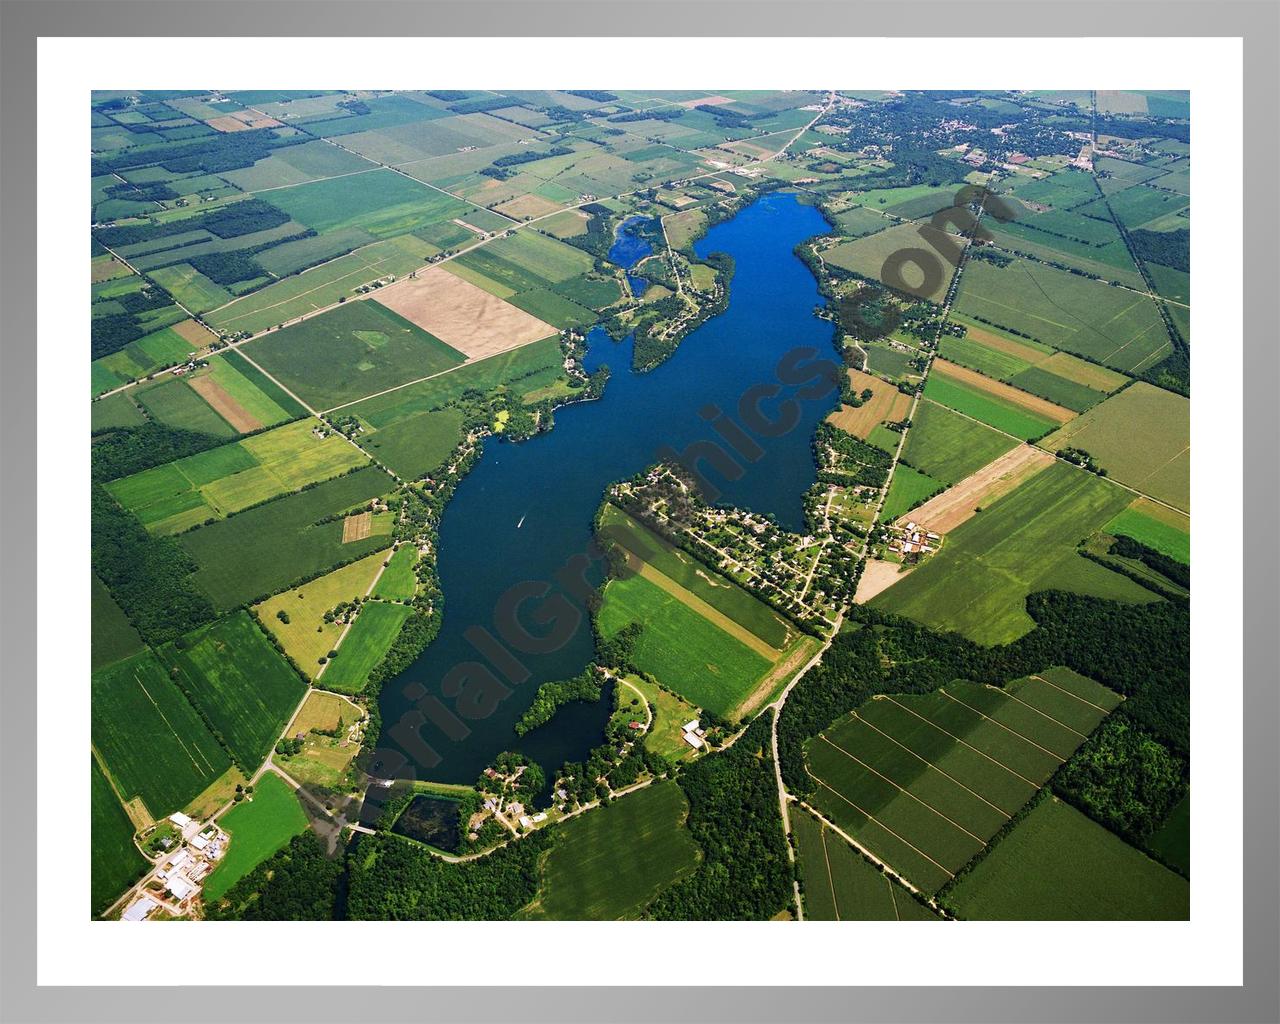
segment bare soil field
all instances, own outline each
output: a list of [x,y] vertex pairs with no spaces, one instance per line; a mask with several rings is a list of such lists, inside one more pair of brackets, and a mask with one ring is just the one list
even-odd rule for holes
[[835,426],[864,440],[881,421],[900,421],[910,409],[911,397],[899,391],[897,387],[869,374],[855,370],[848,370],[853,391],[859,393],[870,387],[874,396],[859,407],[845,406],[830,415],[828,419]]
[[254,129],[280,127],[282,123],[270,117],[249,111],[241,111],[234,114],[212,118],[206,121],[209,126],[220,132],[236,132]]
[[192,344],[193,348],[197,350],[205,348],[218,339],[215,335],[200,323],[194,320],[187,320],[173,326],[174,332]]
[[372,523],[372,513],[368,511],[348,516],[344,519],[342,543],[349,543],[365,539],[370,535]]
[[944,377],[958,381],[979,391],[1000,399],[1061,424],[1075,418],[1076,413],[1054,403],[959,365],[938,358],[933,361],[933,369]]
[[212,408],[237,430],[241,433],[248,433],[262,428],[264,424],[245,410],[212,376],[206,375],[190,378],[188,383]]
[[721,95],[707,96],[709,97],[698,98],[682,101],[677,105],[687,108],[693,108],[699,106],[717,106],[734,102],[732,98]]
[[483,236],[487,233],[482,229],[459,218],[453,218],[452,222],[474,233],[479,236]]
[[113,258],[96,259],[91,262],[91,283],[99,283],[128,275],[132,273],[126,266]]
[[[980,507],[1010,492],[1026,480],[1056,461],[1048,453],[1029,445],[1020,445],[904,516],[935,533],[945,534],[967,521]],[[862,582],[868,578],[865,570],[859,586],[857,600],[862,602]]]
[[855,603],[862,605],[910,573],[912,569],[903,570],[901,566],[894,562],[876,559],[867,559],[855,595]]
[[380,290],[376,301],[404,317],[432,335],[472,359],[480,359],[511,350],[558,333],[557,329],[441,267],[434,267]]

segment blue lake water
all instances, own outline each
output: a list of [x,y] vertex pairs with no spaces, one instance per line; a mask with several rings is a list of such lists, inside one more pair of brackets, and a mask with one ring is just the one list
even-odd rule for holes
[[[520,444],[490,439],[483,457],[459,486],[440,526],[439,569],[446,602],[441,635],[411,667],[383,687],[381,772],[468,784],[502,750],[521,750],[541,763],[549,776],[567,760],[579,760],[602,739],[608,704],[571,703],[560,709],[553,724],[517,738],[512,729],[542,682],[576,675],[593,656],[593,641],[587,611],[556,582],[556,572],[589,546],[592,520],[609,483],[631,476],[664,457],[664,445],[683,452],[692,442],[715,440],[713,405],[740,425],[739,402],[753,385],[779,388],[758,406],[768,419],[781,419],[784,400],[797,414],[793,428],[772,439],[753,434],[763,452],[753,461],[735,456],[742,478],[728,481],[711,467],[705,475],[722,491],[721,502],[773,514],[787,529],[803,529],[802,496],[816,478],[808,446],[816,423],[834,407],[832,325],[812,315],[821,298],[810,272],[792,253],[798,242],[828,229],[822,215],[790,194],[770,193],[713,229],[696,246],[698,253],[727,252],[737,261],[727,310],[689,335],[668,362],[645,374],[630,371],[630,341],[615,343],[597,328],[588,337],[587,369],[607,363],[613,372],[602,399],[558,409],[553,430]],[[528,600],[520,617],[532,634],[562,633],[565,640],[546,653],[523,653],[502,642],[496,613],[505,592],[521,582],[548,587],[546,595]],[[784,355],[800,346],[814,350],[796,362],[801,369],[779,387],[777,366]],[[481,627],[528,671],[528,679],[512,684],[513,663],[492,647],[473,627]],[[502,681],[508,696],[469,703],[477,692],[492,698],[497,689],[480,686],[486,671]]]
[[[608,258],[612,263],[629,270],[642,259],[652,254],[653,250],[649,242],[635,230],[649,219],[642,216],[634,216],[626,219],[618,226],[615,236],[615,241],[608,253]],[[627,278],[633,295],[637,297],[642,296],[649,283],[643,278],[628,274]]]

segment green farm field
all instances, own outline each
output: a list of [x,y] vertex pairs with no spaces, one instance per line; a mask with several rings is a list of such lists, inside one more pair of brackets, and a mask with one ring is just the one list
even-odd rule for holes
[[246,776],[252,774],[268,754],[306,691],[305,684],[266,638],[246,611],[240,610],[214,624],[165,646],[157,654],[176,683],[200,712]]
[[94,673],[92,678],[91,727],[93,745],[127,801],[140,796],[153,817],[161,817],[183,807],[224,773],[231,763],[226,753],[153,654],[148,650]]
[[1154,303],[1148,297],[1026,260],[1016,259],[1003,269],[985,261],[971,261],[963,274],[956,302],[956,310],[1019,331],[1051,346],[1095,360],[1122,371],[1137,372],[1157,363],[1170,349],[1170,343]]
[[1057,798],[1048,797],[1020,822],[956,887],[948,898],[960,917],[977,920],[1187,920],[1189,916],[1189,883]]
[[418,550],[411,544],[404,544],[394,552],[375,586],[373,596],[386,600],[396,601],[413,599],[417,588],[417,578],[414,570],[418,557]]
[[416,480],[439,468],[448,458],[461,439],[463,415],[460,409],[443,409],[435,411],[419,413],[362,434],[357,439],[359,444],[377,460],[403,479]]
[[607,535],[705,602],[735,621],[770,646],[780,651],[789,641],[792,632],[786,622],[773,610],[730,580],[706,566],[647,528],[616,506],[607,503],[602,514],[601,523],[608,531]]
[[377,238],[406,233],[424,226],[462,216],[471,208],[469,204],[388,169],[376,169],[365,173],[351,174],[274,190],[269,195],[270,202],[287,213],[295,220],[319,232],[361,228]]
[[1152,600],[1151,591],[1076,554],[1077,542],[1109,521],[1132,501],[1129,493],[1103,479],[1056,461],[949,534],[944,548],[921,567],[872,600],[874,607],[910,617],[934,629],[959,631],[977,642],[989,644],[1009,643],[1034,626],[1023,605],[1027,594],[1054,588],[1115,600],[1145,602]]
[[944,484],[900,461],[894,470],[881,514],[881,520],[889,523],[924,501],[942,489]]
[[617,920],[638,918],[646,905],[661,891],[694,871],[701,857],[698,846],[682,825],[689,809],[680,787],[670,780],[654,784],[614,801],[611,805],[572,820],[561,827],[559,841],[546,856],[538,897],[519,916],[530,919],[571,920]]
[[[882,272],[886,259],[906,248],[919,248],[925,245],[916,224],[901,224],[868,236],[843,243],[823,252],[823,259],[829,263],[869,279],[882,281]],[[950,266],[946,265],[936,281],[928,282],[913,265],[908,265],[903,271],[908,286],[916,294],[935,302],[941,302],[950,282]]]
[[422,412],[440,409],[470,389],[490,391],[504,387],[521,394],[563,379],[562,360],[558,339],[548,338],[486,359],[467,364],[435,378],[411,384],[389,393],[365,400],[344,410],[379,429]]
[[284,279],[234,301],[212,312],[205,318],[211,326],[224,331],[257,333],[335,304],[342,298],[352,296],[356,287],[390,275],[401,276],[423,266],[424,259],[439,250],[411,234],[383,240]]
[[233,298],[231,293],[202,274],[187,262],[150,270],[150,275],[168,291],[179,302],[194,313],[201,314],[225,304]]
[[338,651],[339,656],[326,665],[321,676],[324,686],[345,693],[357,693],[363,689],[372,671],[381,661],[395,640],[406,619],[414,613],[404,605],[374,600],[365,603]]
[[876,697],[808,743],[806,751],[809,769],[818,784],[813,804],[887,863],[925,890],[934,892],[967,863],[1073,752],[1118,701],[1118,696],[1079,675],[1071,677],[1067,688],[1035,675],[1000,688],[955,682],[929,695]]
[[641,622],[645,629],[635,649],[634,664],[692,702],[724,716],[751,694],[755,686],[770,667],[770,661],[639,575],[609,582],[598,620],[602,633],[608,637],[632,622]]
[[238,436],[239,432],[217,413],[183,378],[167,376],[162,379],[139,386],[130,392],[134,400],[155,420],[171,427],[228,439]]
[[1028,368],[1008,378],[1007,382],[1029,393],[1043,398],[1078,413],[1086,411],[1107,397],[1105,393],[1059,376],[1043,366]]
[[220,518],[319,481],[333,478],[369,462],[365,456],[338,433],[319,438],[314,434],[315,420],[302,420],[217,448],[212,449],[109,483],[108,491],[155,533],[171,533],[187,529],[211,518]]
[[292,789],[276,773],[267,771],[257,780],[252,797],[238,803],[217,821],[231,838],[226,854],[206,880],[204,887],[204,899],[212,901],[220,899],[234,884],[307,828],[307,816]]
[[[294,589],[285,591],[255,606],[254,610],[263,626],[274,635],[286,652],[309,678],[314,679],[319,670],[319,659],[334,648],[343,631],[342,624],[325,621],[324,614],[340,604],[364,596],[389,552],[381,550],[335,570]],[[288,617],[287,623],[280,618],[281,611]]]
[[918,404],[911,426],[907,433],[902,458],[909,465],[948,486],[963,479],[1016,446],[1015,439],[958,414],[944,406],[926,401]]
[[1077,412],[1087,410],[1128,379],[1110,370],[1087,362],[1065,352],[1056,352],[1046,347],[1040,352],[1011,338],[1008,342],[1000,335],[985,326],[965,337],[943,336],[938,352],[944,359],[972,369]]
[[149,865],[133,843],[134,825],[120,804],[109,782],[100,769],[96,760],[91,757],[91,913],[96,916],[107,909],[125,890],[142,876]]
[[94,361],[91,368],[92,393],[96,395],[115,388],[131,380],[140,379],[163,368],[172,366],[184,361],[195,347],[172,326],[166,326],[126,345],[122,349]]
[[1068,447],[1087,450],[1113,479],[1188,513],[1190,504],[1190,402],[1185,398],[1139,380],[1046,438],[1041,445],[1052,451]]
[[466,357],[377,302],[354,301],[245,345],[245,353],[302,399],[320,410],[343,405],[398,385],[445,370],[462,363]]
[[316,574],[386,546],[385,537],[373,536],[343,545],[341,521],[317,522],[363,504],[393,489],[393,479],[376,467],[367,467],[295,494],[286,496],[180,535],[179,541],[200,567],[194,575],[195,582],[210,598],[219,611],[258,600]]
[[1127,536],[1185,564],[1190,564],[1190,544],[1189,521],[1144,499],[1138,499],[1134,504],[1122,511],[1102,528],[1105,532],[1114,536]]
[[133,655],[142,650],[144,645],[133,626],[108,590],[95,575],[91,575],[91,667],[94,671]]
[[792,833],[798,847],[799,868],[802,876],[805,919],[819,921],[864,920],[938,920],[937,916],[916,902],[908,892],[867,861],[837,834],[807,812],[797,809],[791,815]]
[[210,357],[208,373],[246,412],[264,426],[274,426],[305,415],[306,409],[235,350]]
[[924,396],[929,399],[1022,440],[1027,440],[1040,437],[1055,426],[1055,422],[989,393],[985,393],[961,381],[933,372],[925,385]]

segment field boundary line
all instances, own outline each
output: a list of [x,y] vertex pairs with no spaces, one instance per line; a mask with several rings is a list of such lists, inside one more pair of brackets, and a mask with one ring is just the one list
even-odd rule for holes
[[851,806],[870,821],[907,846],[941,870],[950,878],[955,878],[954,874],[923,851],[885,825],[872,815],[819,779],[815,778],[819,785],[828,790]]
[[831,870],[825,835],[826,835],[826,827],[821,823],[819,823],[820,837],[820,841],[822,845],[826,866],[829,890],[830,890],[833,902],[833,907],[837,922],[841,920],[838,899],[834,887],[834,882]]
[[1108,710],[1058,685],[1038,674],[1032,674],[1029,678],[1035,679],[1050,686],[1062,693],[1102,712],[1108,716],[1113,709]]
[[950,774],[895,739],[890,735],[877,728],[873,723],[862,718],[855,713],[855,719],[871,728],[924,764],[929,768],[937,772],[977,798],[1008,819],[1012,816],[1012,812],[1008,812],[991,802]]
[[952,701],[978,715],[985,720],[1051,756],[1056,761],[1061,765],[1066,759],[1026,736],[992,718],[981,711],[947,692],[944,688],[940,688],[939,692]]
[[886,695],[886,699],[909,714],[935,729],[1006,771],[1033,788],[1033,793],[1042,788],[1042,784],[1034,782],[995,758],[977,748],[962,738],[955,735],[929,719],[924,717],[897,701],[890,695]]
[[[136,672],[135,681],[146,696],[180,745],[187,754],[189,759],[195,768],[203,774],[202,770],[192,754],[190,749],[149,692]],[[201,759],[205,761],[207,771],[213,771],[212,767],[202,753]],[[189,701],[183,693],[183,699]]]
[[894,886],[891,880],[885,875],[884,879],[889,890],[891,901],[895,916],[895,921],[900,922],[901,918],[896,901],[896,896],[894,892]]
[[1088,739],[1087,734],[1081,732],[1049,715],[1013,694],[1007,692],[1001,687],[991,686],[990,688],[1001,693],[1009,699],[1015,701],[1028,709],[1063,728],[1082,739]]
[[950,817],[920,798],[842,747],[832,742],[824,734],[818,737],[835,749],[839,751],[870,772],[890,785],[899,792],[915,801],[938,817],[946,821],[984,846],[986,841],[970,831]]

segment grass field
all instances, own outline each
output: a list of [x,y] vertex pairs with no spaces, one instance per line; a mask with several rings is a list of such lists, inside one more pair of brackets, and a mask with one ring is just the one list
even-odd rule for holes
[[237,352],[229,351],[209,359],[208,374],[238,405],[263,426],[274,426],[304,414],[305,410]]
[[95,575],[91,575],[91,668],[95,671],[142,651],[144,644],[134,628],[108,590]]
[[1016,440],[939,405],[926,401],[919,404],[907,435],[902,457],[905,462],[943,484],[952,485],[1016,446]]
[[120,804],[109,782],[100,769],[96,760],[91,758],[91,913],[96,916],[109,907],[120,894],[141,877],[149,865],[133,843],[134,825]]
[[325,686],[341,692],[356,693],[363,689],[372,671],[382,659],[398,634],[402,625],[412,612],[406,606],[379,601],[370,601],[364,605],[338,651],[339,655],[325,666],[322,677]]
[[1076,554],[1077,542],[1109,521],[1132,500],[1128,493],[1104,480],[1057,461],[950,533],[944,547],[925,564],[871,601],[876,607],[913,618],[935,629],[956,630],[983,644],[1010,642],[1033,628],[1024,608],[1025,596],[1036,591],[1055,588],[1119,600],[1142,602],[1152,600],[1151,591]]
[[1120,392],[1046,438],[1042,445],[1052,451],[1069,446],[1085,450],[1118,481],[1187,512],[1190,504],[1190,408],[1186,398],[1141,381]]
[[1150,837],[1148,841],[1149,848],[1164,858],[1165,862],[1181,868],[1184,872],[1190,874],[1190,797],[1188,792],[1172,809],[1161,826]]
[[336,432],[320,439],[314,432],[316,420],[300,420],[219,448],[215,448],[111,482],[107,487],[114,497],[154,533],[178,532],[212,518],[220,518],[315,482],[330,479],[368,462],[361,452]]
[[201,314],[229,302],[233,297],[231,293],[202,274],[189,264],[181,263],[151,270],[150,275],[180,303],[195,314]]
[[931,374],[925,386],[925,397],[1015,437],[1027,440],[1040,437],[1056,425],[1055,421],[1039,415],[994,395],[979,390],[970,384],[935,372]]
[[292,789],[275,773],[268,771],[261,776],[255,785],[252,797],[234,805],[218,822],[231,838],[225,855],[208,877],[204,886],[204,899],[218,900],[240,879],[307,828],[307,817]]
[[944,487],[943,483],[901,462],[895,467],[881,514],[882,522],[891,522]]
[[392,489],[393,480],[378,468],[371,466],[181,535],[179,541],[199,566],[193,578],[220,611],[257,600],[332,567],[386,546],[386,540],[379,535],[343,545],[341,521],[317,522],[360,505]]
[[[645,735],[644,744],[646,749],[673,760],[684,760],[692,756],[693,750],[683,739],[683,725],[698,716],[698,709],[680,697],[635,674],[628,674],[625,678],[633,687],[641,692],[652,707],[653,721]],[[624,700],[631,691],[625,690],[622,696]]]
[[1155,364],[1169,351],[1170,343],[1154,303],[1149,298],[1038,263],[1017,259],[1004,268],[982,261],[974,261],[965,269],[956,302],[956,310],[1021,332],[1051,346],[1099,361],[1120,370],[1135,372]]
[[460,364],[465,357],[377,302],[356,301],[244,345],[245,353],[310,405],[320,410],[341,405]]
[[353,294],[356,287],[392,275],[400,276],[420,268],[425,258],[439,251],[436,247],[412,235],[403,235],[377,242],[293,276],[284,279],[234,301],[210,313],[205,319],[212,326],[225,331],[255,333],[329,306]]
[[538,897],[520,913],[525,918],[561,920],[608,920],[635,919],[659,892],[695,871],[700,858],[698,846],[682,826],[689,807],[678,784],[667,781],[651,785],[561,825],[559,840],[545,858]]
[[183,379],[166,375],[164,379],[141,385],[132,391],[132,397],[153,419],[172,427],[229,439],[236,437],[239,432],[224,419]]
[[144,652],[94,673],[91,685],[91,727],[93,744],[126,801],[140,796],[154,819],[180,809],[224,773],[231,764],[227,755],[151,651]]
[[1134,504],[1122,511],[1103,527],[1104,532],[1116,536],[1127,536],[1186,564],[1190,565],[1190,544],[1189,523],[1179,524],[1175,515],[1143,499],[1138,499]]
[[250,775],[269,753],[305,691],[305,684],[264,636],[248,613],[242,610],[162,648],[157,654],[175,681],[201,713],[242,770]]
[[1038,806],[967,875],[950,895],[959,917],[980,920],[1187,920],[1189,915],[1189,883],[1059,800],[1051,797]]
[[808,768],[818,784],[812,803],[867,848],[927,892],[937,890],[965,865],[1076,749],[1119,700],[1114,693],[1074,673],[1055,682],[1039,675],[1016,681],[1003,688],[956,682],[928,695],[875,697],[807,744]]
[[730,580],[706,566],[653,532],[614,505],[608,504],[603,512],[601,522],[608,536],[688,591],[730,618],[774,649],[781,650],[788,642],[792,632],[787,623],[773,610]]
[[639,575],[609,582],[598,620],[603,635],[610,636],[631,622],[641,622],[645,628],[634,654],[635,664],[690,701],[723,716],[749,696],[772,662],[712,623],[650,581]]
[[937,916],[922,906],[904,889],[867,861],[844,840],[810,814],[797,808],[790,816],[793,835],[797,843],[799,867],[802,875],[805,919],[817,921],[864,920],[938,920]]
[[462,410],[452,408],[417,414],[360,435],[357,440],[365,450],[403,479],[414,480],[427,475],[443,464],[461,439],[463,415]]
[[461,216],[471,208],[469,204],[388,169],[377,169],[367,173],[353,174],[275,190],[268,197],[270,202],[287,213],[295,220],[321,233],[359,227],[377,237],[406,233],[427,225]]
[[391,601],[412,599],[417,590],[417,579],[414,569],[418,556],[418,550],[411,544],[404,544],[392,555],[386,568],[378,579],[373,596]]
[[[856,240],[843,242],[822,254],[825,261],[866,278],[883,282],[882,273],[886,259],[904,249],[928,247],[915,224],[901,224]],[[936,279],[928,282],[913,263],[902,268],[907,289],[934,302],[941,302],[950,283],[952,267],[940,259],[937,264],[943,269]]]
[[95,431],[122,427],[138,426],[146,422],[145,416],[127,392],[118,394],[91,403],[91,430]]
[[563,379],[562,357],[558,339],[549,338],[490,358],[461,366],[444,374],[350,406],[345,412],[356,416],[378,429],[422,412],[440,409],[470,389],[490,392],[504,387],[522,395]]

